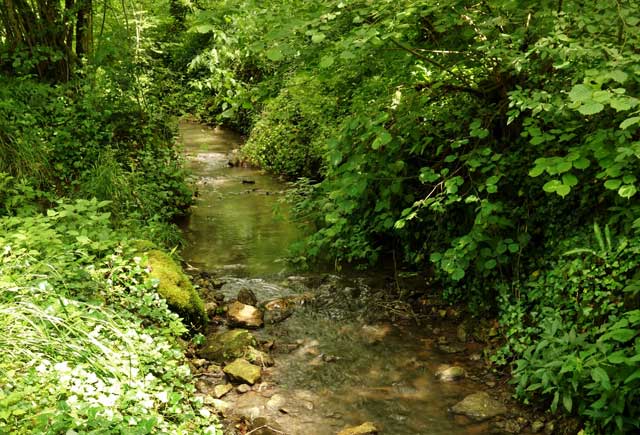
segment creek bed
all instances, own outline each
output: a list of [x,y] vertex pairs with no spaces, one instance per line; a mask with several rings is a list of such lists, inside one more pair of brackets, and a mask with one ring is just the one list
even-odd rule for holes
[[[295,277],[282,260],[290,243],[300,238],[300,230],[285,219],[275,217],[273,211],[287,186],[276,178],[255,169],[228,166],[228,153],[242,144],[242,137],[230,131],[186,122],[180,125],[180,136],[198,188],[197,202],[182,228],[188,243],[182,254],[187,263],[224,283],[219,291],[229,300],[235,297],[239,288],[250,288],[261,302],[281,297],[310,294],[309,302],[299,305],[290,317],[255,332],[261,341],[275,343],[272,350],[276,362],[275,366],[264,370],[263,383],[248,393],[225,396],[236,414],[247,419],[262,417],[278,423],[285,433],[296,435],[330,435],[347,426],[354,426],[367,421],[373,422],[386,434],[400,435],[419,434],[458,434],[489,433],[490,427],[486,422],[479,423],[450,413],[449,408],[471,393],[492,390],[479,373],[482,364],[477,361],[479,349],[456,341],[455,329],[443,330],[432,324],[417,325],[410,320],[390,321],[383,306],[385,288],[374,284],[385,280],[372,274],[364,277],[311,274]],[[442,364],[463,367],[471,376],[456,382],[442,382],[434,375]]]

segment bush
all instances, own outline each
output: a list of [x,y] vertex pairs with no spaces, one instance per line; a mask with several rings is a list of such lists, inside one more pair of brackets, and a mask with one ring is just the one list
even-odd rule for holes
[[109,204],[95,200],[79,200],[75,202],[62,202],[45,215],[35,214],[28,217],[0,217],[0,260],[2,267],[0,278],[0,325],[3,331],[0,342],[3,351],[0,357],[0,432],[16,434],[54,434],[71,431],[85,433],[97,431],[118,434],[182,433],[215,434],[217,430],[206,409],[192,397],[194,390],[184,356],[176,341],[186,330],[179,318],[168,310],[166,302],[159,296],[139,258],[133,257],[136,245],[128,242],[125,234],[113,229],[105,209]]

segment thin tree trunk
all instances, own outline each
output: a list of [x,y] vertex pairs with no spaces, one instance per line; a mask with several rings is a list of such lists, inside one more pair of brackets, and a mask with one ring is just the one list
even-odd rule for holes
[[79,59],[89,55],[92,51],[93,41],[93,25],[92,0],[82,0],[79,4],[76,23],[76,53]]

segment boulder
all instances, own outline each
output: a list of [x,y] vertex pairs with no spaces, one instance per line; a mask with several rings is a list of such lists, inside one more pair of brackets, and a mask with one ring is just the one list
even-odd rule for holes
[[479,392],[466,396],[463,400],[452,407],[451,411],[456,414],[464,415],[476,421],[483,421],[499,415],[505,414],[507,410],[504,404],[492,398],[485,392]]
[[358,426],[352,427],[348,427],[340,431],[338,435],[378,435],[378,428],[374,424],[370,422],[366,422]]
[[199,356],[211,361],[226,362],[238,358],[243,357],[250,347],[256,345],[256,341],[252,334],[248,331],[243,329],[233,329],[207,337],[204,347],[198,351]]
[[466,372],[464,368],[457,366],[449,366],[445,365],[438,368],[436,372],[436,377],[441,380],[447,382],[456,381],[462,379],[466,377]]
[[263,326],[263,312],[254,306],[244,304],[236,301],[232,303],[228,306],[227,315],[228,322],[233,326],[245,327],[254,329]]
[[246,305],[256,306],[257,304],[257,298],[254,292],[251,290],[247,288],[243,288],[239,290],[237,297],[237,301],[242,303]]
[[261,367],[254,365],[243,359],[239,358],[226,366],[223,370],[232,380],[253,385],[261,378]]
[[200,326],[206,323],[207,317],[204,304],[202,300],[194,287],[179,265],[167,254],[157,249],[152,249],[140,254],[142,256],[146,258],[146,266],[150,269],[149,278],[153,280],[157,280],[157,292],[166,300],[169,307],[183,317],[187,323],[193,323]]

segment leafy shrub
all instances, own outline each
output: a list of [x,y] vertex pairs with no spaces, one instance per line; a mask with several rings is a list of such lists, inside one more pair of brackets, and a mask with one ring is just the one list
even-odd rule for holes
[[0,324],[2,328],[0,364],[0,432],[20,434],[51,434],[71,431],[85,433],[98,431],[119,434],[183,433],[216,434],[217,430],[208,410],[192,397],[194,391],[182,350],[176,344],[176,338],[186,331],[180,319],[168,310],[166,302],[160,298],[139,258],[131,257],[136,247],[128,242],[124,233],[114,230],[104,209],[109,204],[95,200],[79,200],[75,202],[63,202],[43,215],[0,218],[0,238],[2,273],[0,277]]
[[503,300],[501,323],[505,329],[507,344],[495,358],[505,355],[518,358],[513,374],[518,396],[533,401],[537,395],[547,398],[554,412],[561,403],[565,410],[586,417],[596,428],[607,433],[627,433],[638,428],[637,392],[640,380],[640,340],[638,336],[640,317],[638,294],[640,289],[637,265],[640,261],[640,246],[636,239],[613,241],[607,226],[604,236],[596,223],[594,227],[595,247],[582,247],[569,250],[546,270],[537,271],[519,291],[517,298],[512,295]]

